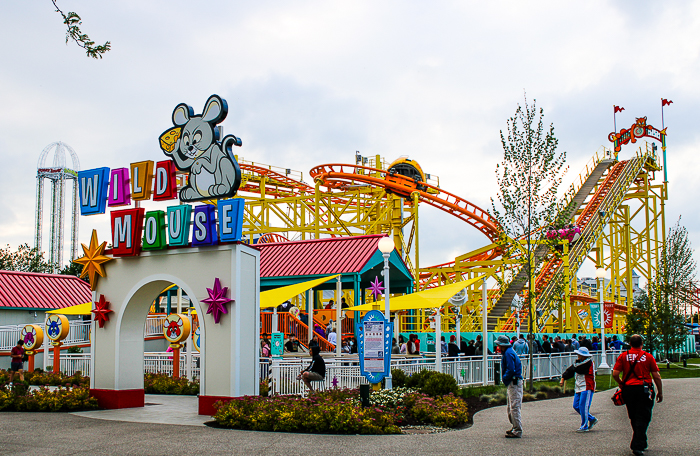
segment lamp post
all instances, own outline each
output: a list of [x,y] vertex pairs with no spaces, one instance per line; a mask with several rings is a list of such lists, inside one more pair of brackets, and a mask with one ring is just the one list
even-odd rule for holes
[[[390,281],[389,277],[390,273],[389,266],[389,258],[395,247],[393,240],[389,237],[382,237],[379,241],[377,247],[383,255],[384,261],[384,266],[383,270],[384,276],[384,287],[385,309],[384,316],[388,324],[390,321]],[[386,389],[392,389],[391,367],[385,378]]]
[[600,342],[602,350],[601,362],[598,369],[603,373],[607,373],[610,369],[606,359],[605,329],[604,304],[603,291],[604,285],[605,269],[601,267],[596,269],[596,276],[598,280],[598,285],[600,305],[600,318],[601,336],[602,340]]

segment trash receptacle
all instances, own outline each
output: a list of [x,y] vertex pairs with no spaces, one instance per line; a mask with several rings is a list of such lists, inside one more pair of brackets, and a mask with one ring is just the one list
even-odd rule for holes
[[359,386],[360,391],[360,395],[361,403],[363,407],[369,407],[370,405],[370,400],[369,402],[370,394],[370,385],[368,384],[363,384]]

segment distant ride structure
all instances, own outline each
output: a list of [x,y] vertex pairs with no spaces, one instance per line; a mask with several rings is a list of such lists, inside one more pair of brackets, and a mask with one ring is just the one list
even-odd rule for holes
[[[80,163],[77,154],[68,144],[58,141],[48,145],[42,150],[37,163],[37,180],[35,225],[34,246],[40,253],[42,249],[45,187],[45,181],[49,181],[51,186],[50,195],[51,204],[50,219],[49,263],[53,266],[55,273],[60,268],[63,262],[64,229],[66,214],[66,187],[72,182],[72,192],[70,202],[71,221],[70,236],[70,261],[76,258],[78,246],[78,201],[79,195],[77,174],[80,169]],[[67,159],[66,155],[70,155],[71,167],[67,166]]]

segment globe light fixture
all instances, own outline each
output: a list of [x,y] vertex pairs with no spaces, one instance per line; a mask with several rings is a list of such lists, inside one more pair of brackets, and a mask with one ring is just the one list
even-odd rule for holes
[[395,246],[393,240],[389,237],[382,237],[379,241],[377,246],[380,251],[384,254],[390,254],[395,248]]

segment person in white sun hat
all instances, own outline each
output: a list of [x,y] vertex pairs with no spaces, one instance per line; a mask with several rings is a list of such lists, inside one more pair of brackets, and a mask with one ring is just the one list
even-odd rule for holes
[[596,386],[595,377],[595,367],[590,353],[586,347],[581,347],[573,352],[577,354],[577,361],[565,370],[560,381],[560,385],[564,386],[564,382],[570,378],[575,377],[575,393],[573,403],[573,408],[581,415],[581,425],[577,432],[588,432],[594,425],[598,423],[598,419],[590,414],[590,408],[594,391]]

